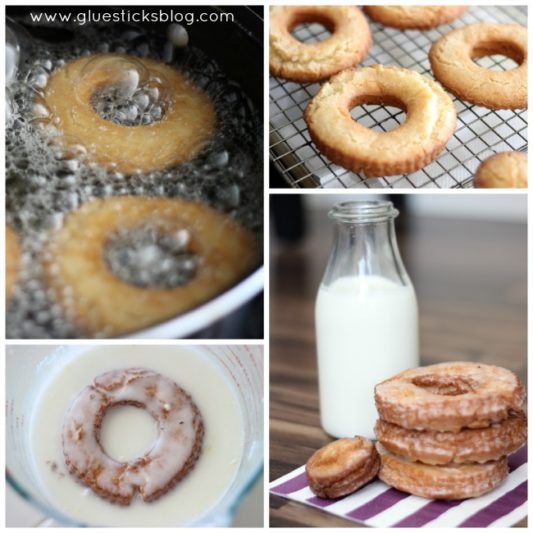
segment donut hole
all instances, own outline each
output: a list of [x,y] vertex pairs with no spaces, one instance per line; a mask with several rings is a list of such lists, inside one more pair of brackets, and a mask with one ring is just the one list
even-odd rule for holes
[[335,22],[330,19],[315,12],[305,12],[305,8],[302,7],[302,11],[295,12],[293,17],[288,24],[289,30],[294,38],[301,42],[308,44],[320,42],[329,38],[335,31]]
[[104,253],[108,268],[116,276],[127,283],[145,288],[169,289],[186,284],[195,276],[199,262],[199,258],[190,247],[190,231],[183,229],[170,232],[156,226],[145,226],[143,227],[120,231],[110,236],[106,244]]
[[522,50],[516,47],[513,43],[501,42],[492,42],[488,43],[480,43],[475,46],[471,53],[472,60],[479,66],[488,70],[503,71],[512,70],[519,67],[524,62],[524,55]]
[[406,109],[404,103],[400,100],[392,96],[386,97],[371,95],[358,96],[356,100],[351,102],[350,109],[350,114],[353,119],[361,125],[378,133],[381,133],[394,130],[402,124],[406,118]]
[[164,103],[160,97],[160,92],[157,87],[149,86],[145,86],[137,87],[133,92],[129,91],[125,91],[123,86],[110,86],[101,89],[94,93],[91,100],[92,107],[96,113],[103,119],[122,126],[143,126],[158,122],[162,119],[165,113],[165,107]]
[[148,125],[154,122],[161,120],[165,112],[163,94],[164,87],[168,86],[168,81],[162,74],[152,71],[149,67],[137,58],[116,54],[97,54],[89,58],[80,68],[76,61],[66,65],[65,75],[73,84],[75,96],[82,102],[89,100],[95,113],[103,119],[124,126],[135,126]]
[[308,44],[321,42],[331,37],[332,33],[325,25],[313,22],[314,23],[306,23],[298,24],[291,32],[292,36],[299,41]]
[[433,374],[425,375],[414,377],[411,382],[416,386],[423,389],[428,393],[446,396],[456,396],[473,392],[475,391],[474,383],[469,379],[459,376],[441,376]]
[[158,425],[156,420],[145,410],[143,405],[133,402],[125,404],[116,404],[107,409],[102,419],[98,439],[101,447],[106,455],[119,462],[134,462],[149,452],[158,436]]

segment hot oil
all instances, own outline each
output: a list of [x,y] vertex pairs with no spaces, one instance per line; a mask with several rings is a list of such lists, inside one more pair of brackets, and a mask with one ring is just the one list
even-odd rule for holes
[[[120,195],[184,198],[201,202],[227,214],[255,233],[260,241],[262,233],[262,135],[261,118],[239,86],[227,78],[214,61],[192,45],[184,49],[172,49],[162,36],[142,33],[135,27],[78,27],[71,41],[57,44],[29,40],[24,48],[17,78],[9,88],[9,107],[11,111],[6,130],[6,190],[7,224],[13,228],[22,244],[23,254],[15,291],[8,305],[6,331],[9,338],[64,338],[84,335],[66,319],[53,291],[43,281],[42,259],[54,260],[45,249],[51,232],[60,228],[67,213],[96,198]],[[45,87],[52,72],[77,57],[103,52],[116,53],[165,61],[186,74],[211,97],[216,111],[216,130],[205,149],[194,159],[170,169],[130,175],[104,168],[92,162],[81,140],[62,138],[45,108],[35,100]],[[119,249],[107,262],[123,262],[124,279],[148,286],[170,286],[183,281],[189,258],[168,253],[168,243],[160,250],[154,250],[163,241],[159,238],[146,239],[146,233],[141,226],[137,233],[141,236],[131,255]],[[120,98],[111,91],[96,95],[92,106],[102,118],[127,126],[154,123],[165,113],[164,102],[151,92],[140,90]],[[165,257],[168,279],[164,280],[165,268],[148,269],[141,275],[131,260],[140,257],[144,245],[154,257]]]

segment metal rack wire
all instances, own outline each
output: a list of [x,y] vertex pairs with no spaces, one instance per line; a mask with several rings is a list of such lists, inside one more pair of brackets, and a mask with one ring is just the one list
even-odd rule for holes
[[[407,175],[371,178],[356,174],[332,163],[318,151],[311,141],[302,115],[309,101],[319,89],[319,83],[304,85],[270,77],[270,153],[272,162],[290,186],[297,188],[319,187],[324,188],[466,188],[472,186],[473,176],[480,162],[495,153],[511,150],[527,152],[527,110],[504,110],[496,111],[472,105],[452,97],[458,116],[457,129],[440,156],[420,171]],[[400,31],[369,21],[373,38],[373,44],[369,54],[361,66],[373,64],[398,65],[418,72],[432,78],[428,55],[431,44],[452,29],[468,24],[483,21],[526,24],[527,8],[504,6],[473,7],[459,20],[430,31]],[[386,131],[400,125],[406,115],[399,109],[387,106],[363,105],[352,109],[352,117],[364,126],[379,131]],[[304,42],[313,42],[324,39],[329,33],[322,25],[306,24],[296,28],[295,37]],[[517,66],[512,60],[504,56],[489,56],[476,60],[478,64],[488,69],[507,70]]]

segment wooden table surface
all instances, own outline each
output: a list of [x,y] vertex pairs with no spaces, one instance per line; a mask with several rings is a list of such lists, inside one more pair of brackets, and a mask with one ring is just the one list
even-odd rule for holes
[[[526,382],[527,366],[527,292],[526,287],[527,271],[526,224],[410,218],[405,215],[398,225],[398,241],[403,259],[417,292],[420,318],[421,363],[425,365],[450,360],[467,360],[502,365],[514,371]],[[273,242],[271,249],[270,359],[270,480],[276,479],[304,463],[314,451],[331,440],[320,427],[319,416],[314,321],[314,305],[316,293],[326,264],[332,239],[331,225],[323,212],[307,220],[308,230],[305,240],[298,244]],[[317,527],[354,526],[354,524],[315,509],[271,495],[270,525],[276,527]],[[518,525],[527,526],[525,520]]]

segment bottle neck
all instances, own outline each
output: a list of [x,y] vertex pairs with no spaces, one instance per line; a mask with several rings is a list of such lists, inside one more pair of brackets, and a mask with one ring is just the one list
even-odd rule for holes
[[349,222],[345,220],[335,220],[333,246],[322,284],[328,286],[340,277],[363,276],[374,276],[388,279],[400,285],[407,286],[411,284],[402,262],[397,245],[394,222],[394,218],[390,217],[374,222]]

